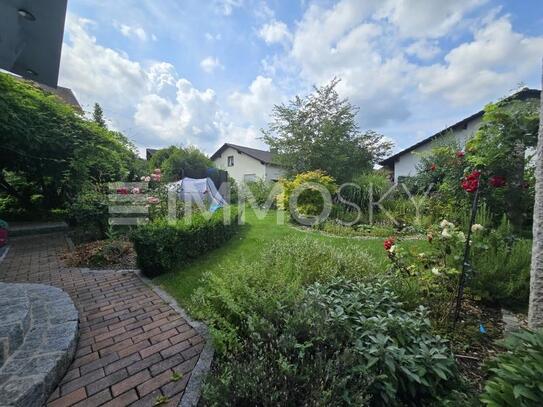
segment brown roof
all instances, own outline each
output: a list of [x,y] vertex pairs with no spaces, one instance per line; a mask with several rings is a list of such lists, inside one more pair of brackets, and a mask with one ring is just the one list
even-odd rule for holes
[[226,148],[230,147],[255,159],[260,161],[264,164],[273,164],[277,165],[273,159],[274,158],[273,154],[269,151],[262,150],[233,144],[229,143],[225,143],[209,158],[212,160],[217,159]]
[[32,81],[32,83],[36,85],[45,91],[52,93],[59,97],[63,102],[74,107],[74,108],[80,112],[84,112],[83,111],[72,90],[68,88],[57,86],[56,88],[46,85]]

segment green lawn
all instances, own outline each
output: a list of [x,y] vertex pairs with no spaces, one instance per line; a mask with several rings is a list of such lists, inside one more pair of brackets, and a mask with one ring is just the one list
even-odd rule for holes
[[[316,232],[307,232],[296,229],[288,224],[277,224],[277,211],[271,211],[262,219],[258,219],[253,209],[248,209],[245,213],[245,224],[241,227],[241,231],[222,247],[205,255],[179,270],[156,278],[155,281],[173,296],[176,300],[190,311],[191,305],[191,296],[194,290],[202,284],[201,276],[208,271],[217,272],[224,272],[229,269],[235,268],[243,261],[257,261],[263,248],[268,242],[292,236],[307,237],[313,239],[325,241],[341,247],[349,245],[354,245],[370,254],[385,268],[388,263],[383,246],[383,239],[365,240],[343,237],[324,236]],[[414,241],[409,244],[423,245],[427,243],[423,241]]]

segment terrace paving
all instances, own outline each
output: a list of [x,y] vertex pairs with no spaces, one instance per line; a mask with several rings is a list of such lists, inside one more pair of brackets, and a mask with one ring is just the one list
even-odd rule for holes
[[[152,406],[160,396],[166,396],[168,401],[161,406],[177,406],[182,399],[188,383],[205,345],[205,339],[189,322],[132,272],[96,271],[64,267],[59,255],[69,247],[63,233],[16,237],[10,241],[10,251],[0,264],[0,281],[45,284],[61,288],[69,294],[79,312],[79,340],[74,358],[67,372],[48,400],[47,406]],[[179,373],[182,378],[175,380],[174,372]]]

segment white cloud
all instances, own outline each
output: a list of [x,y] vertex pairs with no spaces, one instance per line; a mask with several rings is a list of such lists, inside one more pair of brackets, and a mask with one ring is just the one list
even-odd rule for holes
[[95,101],[101,102],[106,100],[116,104],[121,104],[128,100],[133,100],[144,93],[147,80],[147,74],[140,64],[129,59],[124,55],[116,51],[97,44],[96,38],[90,35],[88,31],[92,24],[87,20],[75,17],[69,14],[66,23],[67,40],[63,46],[60,74],[62,85],[67,86],[76,90],[78,97],[89,104]]
[[201,68],[207,73],[211,73],[215,71],[215,69],[219,68],[223,68],[218,58],[209,56],[205,58],[200,62],[200,64]]
[[[114,26],[120,31],[122,35],[128,38],[133,38],[137,39],[141,41],[147,41],[148,37],[147,33],[142,27],[134,26],[130,26],[125,24],[121,24],[117,22],[114,22]],[[156,42],[156,37],[153,33],[152,38]]]
[[440,94],[446,99],[456,104],[461,104],[475,100],[480,100],[495,95],[496,89],[508,89],[539,69],[540,56],[543,49],[543,37],[529,37],[513,31],[511,24],[506,16],[490,22],[475,33],[473,41],[464,43],[453,49],[445,56],[444,62],[420,69],[418,75],[420,82],[420,89],[423,93],[432,94]]
[[222,37],[220,33],[218,33],[214,35],[208,32],[206,32],[205,35],[206,40],[211,41],[217,41],[221,40]]
[[261,76],[257,76],[251,84],[247,93],[235,92],[230,96],[229,101],[233,108],[241,113],[245,121],[257,125],[264,125],[268,119],[270,113],[274,105],[280,103],[282,99],[281,94],[277,88],[275,87],[271,78]]
[[241,7],[243,3],[243,0],[216,0],[215,3],[216,10],[227,16],[231,15],[234,9],[237,8]]
[[422,60],[429,60],[437,56],[441,51],[438,45],[437,41],[431,41],[425,39],[417,40],[406,48],[406,54],[413,55]]
[[286,24],[280,21],[274,20],[262,26],[258,33],[261,38],[268,44],[281,43],[285,43],[291,40],[291,35]]

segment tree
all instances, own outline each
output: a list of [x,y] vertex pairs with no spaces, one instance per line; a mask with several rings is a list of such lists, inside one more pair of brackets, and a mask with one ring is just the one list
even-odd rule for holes
[[71,107],[60,101],[58,97],[28,83],[15,79],[9,75],[0,73],[0,195],[15,200],[18,206],[26,209],[41,208],[46,209],[63,207],[78,194],[86,183],[106,182],[130,179],[129,175],[133,172],[136,155],[132,144],[121,133],[109,131],[94,122],[81,118]]
[[207,175],[207,169],[214,166],[213,162],[203,153],[197,148],[193,146],[189,146],[185,148],[173,146],[159,150],[154,153],[149,162],[150,170],[157,168],[161,168],[165,181],[175,181],[184,176],[196,178],[205,178]]
[[346,99],[341,99],[336,89],[339,79],[335,78],[328,84],[319,88],[314,87],[314,92],[304,98],[296,97],[287,105],[283,104],[274,106],[272,114],[272,121],[263,132],[263,138],[273,151],[277,152],[277,161],[288,169],[291,175],[307,171],[320,169],[325,171],[339,182],[350,181],[353,175],[372,169],[374,165],[389,152],[392,144],[384,140],[383,136],[372,131],[361,132],[356,122],[357,109]]
[[101,107],[98,103],[94,103],[93,117],[93,121],[99,125],[100,127],[107,128],[105,121],[103,117],[103,111]]
[[[530,291],[528,321],[529,326],[533,329],[543,327],[543,98],[540,98],[540,108],[539,127],[536,157],[537,158],[535,172],[536,180],[534,209],[533,220],[533,232],[532,261],[530,279]],[[543,72],[542,74],[542,85],[543,83]]]

